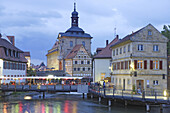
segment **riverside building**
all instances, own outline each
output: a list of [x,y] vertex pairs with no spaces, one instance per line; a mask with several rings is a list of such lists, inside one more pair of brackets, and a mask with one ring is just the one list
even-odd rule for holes
[[[2,79],[1,83],[9,83],[10,81],[14,81],[19,82],[17,78],[17,81],[16,79],[14,80],[15,77],[25,77],[26,75],[26,69],[27,61],[24,56],[23,54],[24,52],[13,45],[15,43],[11,43],[9,39],[6,37],[2,37],[1,33],[0,36],[0,77],[11,77],[11,79],[6,79],[8,80],[4,79],[6,78]],[[21,80],[19,81],[21,82],[25,82],[25,80],[23,79]]]
[[114,84],[115,84],[117,88],[124,89],[131,89],[135,88],[136,89],[138,88],[148,90],[152,89],[156,90],[160,90],[167,89],[167,45],[168,39],[159,32],[153,25],[149,24],[141,29],[129,35],[128,35],[111,46],[112,52],[112,75],[111,79]]

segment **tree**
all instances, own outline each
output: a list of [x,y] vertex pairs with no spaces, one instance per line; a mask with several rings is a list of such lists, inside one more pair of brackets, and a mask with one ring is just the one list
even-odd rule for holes
[[163,27],[163,31],[161,31],[162,34],[169,39],[168,43],[167,44],[168,55],[170,55],[170,25],[164,25]]

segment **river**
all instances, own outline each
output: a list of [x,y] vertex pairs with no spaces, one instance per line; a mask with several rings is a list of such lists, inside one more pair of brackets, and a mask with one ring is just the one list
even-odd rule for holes
[[70,93],[62,94],[64,93],[56,94],[46,94],[46,98],[44,99],[40,98],[38,93],[29,93],[29,95],[33,98],[29,100],[25,100],[23,96],[27,94],[21,94],[17,93],[6,97],[0,98],[0,113],[145,113],[145,108],[143,107],[129,106],[125,107],[122,105],[115,105],[111,107],[109,107],[105,104],[100,103],[96,100],[88,99],[87,98],[83,99],[82,96],[83,95],[73,94],[68,94]]

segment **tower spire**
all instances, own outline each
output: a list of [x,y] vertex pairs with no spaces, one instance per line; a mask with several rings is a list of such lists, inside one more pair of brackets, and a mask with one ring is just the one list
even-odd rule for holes
[[74,11],[76,11],[76,2],[74,2]]

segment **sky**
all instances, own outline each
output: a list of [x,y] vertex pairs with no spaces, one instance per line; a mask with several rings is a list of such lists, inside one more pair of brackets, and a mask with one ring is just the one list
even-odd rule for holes
[[[46,55],[49,49],[51,49],[57,39],[58,33],[63,32],[70,28],[71,24],[71,14],[73,10],[73,5],[75,0],[0,0],[0,32],[5,35],[11,35],[15,36],[16,47],[24,51],[30,51],[31,55],[31,62],[37,65],[44,61],[45,65],[47,61]],[[77,6],[77,10],[79,14],[79,27],[83,28],[85,32],[90,34],[93,37],[92,42],[92,53],[94,53],[97,47],[105,47],[106,40],[112,41],[115,37],[115,34],[119,35],[119,38],[122,38],[131,33],[149,24],[150,23],[156,27],[160,31],[162,31],[163,25],[170,25],[170,12],[169,8],[170,0],[76,0]]]

